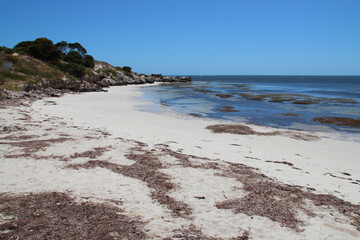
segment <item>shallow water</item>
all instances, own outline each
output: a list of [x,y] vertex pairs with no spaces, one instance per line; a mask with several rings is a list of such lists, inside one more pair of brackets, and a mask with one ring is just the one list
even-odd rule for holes
[[[207,117],[238,122],[249,122],[268,126],[302,130],[332,131],[354,133],[360,133],[360,129],[347,127],[321,124],[313,121],[313,117],[332,116],[354,118],[360,118],[360,76],[242,76],[192,76],[193,83],[164,84],[142,88],[144,100],[167,106],[172,110],[185,114],[196,114]],[[233,110],[228,112],[220,110],[225,108]],[[148,111],[152,109],[142,109]]]

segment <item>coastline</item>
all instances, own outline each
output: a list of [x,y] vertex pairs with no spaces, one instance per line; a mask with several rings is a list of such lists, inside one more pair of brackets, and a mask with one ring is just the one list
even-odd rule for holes
[[[303,208],[316,212],[316,216],[308,216],[300,208],[296,208],[296,215],[304,224],[293,229],[287,225],[257,214],[250,215],[216,207],[219,203],[244,196],[248,193],[242,189],[243,183],[236,177],[225,174],[227,168],[233,164],[243,164],[254,172],[263,174],[277,183],[295,186],[313,194],[329,194],[359,207],[360,175],[360,165],[356,156],[360,156],[360,143],[353,141],[346,141],[320,136],[319,140],[308,141],[292,138],[293,134],[273,135],[253,135],[216,134],[205,128],[210,125],[230,123],[211,119],[204,119],[172,113],[151,113],[136,110],[139,104],[152,104],[139,101],[141,86],[111,87],[107,92],[96,92],[81,94],[70,94],[57,98],[45,98],[32,103],[30,107],[22,106],[1,109],[1,123],[11,131],[3,131],[0,145],[3,155],[0,169],[1,193],[20,193],[58,191],[68,193],[79,201],[86,200],[111,204],[115,201],[121,201],[121,208],[127,216],[139,218],[145,224],[144,231],[150,239],[160,239],[181,234],[191,236],[196,233],[206,237],[227,238],[242,236],[247,230],[252,240],[271,237],[298,239],[328,238],[332,235],[336,239],[357,239],[360,235],[360,231],[353,226],[351,217],[340,214],[334,207],[315,206],[307,200]],[[96,165],[92,168],[88,168],[83,165],[91,161],[101,161],[122,166],[131,166],[137,161],[136,155],[157,156],[162,165],[150,173],[155,173],[172,187],[165,195],[174,203],[162,202],[161,197],[150,197],[157,191],[166,191],[155,187],[156,183],[150,183],[138,176],[122,170],[117,172],[107,167]],[[21,141],[56,139],[65,138],[36,150],[33,145],[25,147],[13,143]],[[174,216],[173,205],[181,202],[193,210]],[[267,133],[275,129],[251,125],[246,125],[256,132]],[[285,131],[302,135],[314,133],[305,132]],[[211,167],[199,167],[210,163],[215,164]],[[19,151],[24,153],[14,157]],[[84,153],[94,151],[94,155]],[[18,136],[29,136],[22,139]]]

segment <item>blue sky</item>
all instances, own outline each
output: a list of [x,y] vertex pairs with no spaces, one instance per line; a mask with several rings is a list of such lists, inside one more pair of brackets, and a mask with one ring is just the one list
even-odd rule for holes
[[56,42],[63,40],[70,42],[80,42],[95,59],[106,61],[116,66],[130,65],[134,71],[144,73],[224,75],[360,75],[360,0],[190,0],[106,0],[98,1],[86,0],[59,1],[39,0],[0,0],[0,46],[12,47],[21,41],[35,39],[39,37],[46,37]]

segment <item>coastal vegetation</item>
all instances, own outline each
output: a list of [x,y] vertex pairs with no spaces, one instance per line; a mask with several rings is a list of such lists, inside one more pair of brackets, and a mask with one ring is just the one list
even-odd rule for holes
[[75,77],[67,73],[63,72],[57,67],[53,65],[47,63],[38,59],[33,58],[27,55],[19,55],[21,54],[11,55],[7,54],[3,51],[4,52],[0,52],[0,63],[2,66],[4,62],[12,62],[12,69],[8,70],[4,69],[0,71],[0,89],[18,90],[22,86],[28,84],[35,84],[47,80],[60,80],[66,77],[74,81]]
[[[55,44],[50,40],[46,38],[39,38],[33,41],[23,41],[19,43],[12,49],[5,47],[0,47],[0,63],[1,67],[0,76],[0,89],[18,90],[21,86],[36,84],[48,81],[53,81],[60,82],[65,80],[72,81],[76,81],[76,79],[84,77],[86,73],[86,69],[92,69],[95,65],[95,60],[91,55],[87,55],[87,50],[79,43],[68,43],[64,41]],[[8,65],[8,69],[3,65],[7,62],[12,64]]]
[[[18,90],[28,91],[25,95],[37,98],[40,94],[53,95],[58,95],[68,91],[78,91],[82,92],[95,91],[104,91],[103,88],[116,85],[139,84],[158,82],[176,82],[191,81],[191,78],[185,77],[180,78],[175,76],[170,77],[164,76],[150,76],[133,72],[131,66],[115,67],[108,63],[95,60],[93,56],[89,55],[87,49],[78,42],[72,43],[62,41],[55,43],[49,39],[45,38],[38,38],[33,41],[23,41],[15,45],[14,48],[0,47],[0,99],[17,97],[18,98],[25,97],[23,92]],[[8,91],[18,91],[20,92],[14,94]]]
[[94,59],[91,55],[87,55],[87,51],[81,44],[77,42],[73,43],[67,43],[66,41],[62,41],[55,44],[50,40],[46,38],[39,38],[33,41],[24,41],[19,43],[15,46],[13,50],[19,54],[25,54],[34,58],[45,61],[54,65],[62,71],[70,74],[74,76],[79,78],[85,76],[85,68],[92,68],[95,66]]
[[[61,41],[55,44],[50,40],[46,38],[38,38],[33,41],[23,41],[19,43],[12,49],[5,47],[0,47],[0,52],[6,54],[5,60],[13,63],[17,63],[18,58],[11,54],[26,55],[36,59],[44,61],[54,68],[78,78],[84,77],[86,73],[86,69],[93,69],[95,65],[95,61],[94,57],[88,54],[86,49],[78,42],[73,43],[69,43],[65,41]],[[116,67],[117,70],[123,72],[129,76],[132,72],[132,68],[128,66]],[[109,74],[110,69],[105,69],[106,74]],[[113,75],[117,75],[112,70]],[[25,74],[29,73],[28,69]]]

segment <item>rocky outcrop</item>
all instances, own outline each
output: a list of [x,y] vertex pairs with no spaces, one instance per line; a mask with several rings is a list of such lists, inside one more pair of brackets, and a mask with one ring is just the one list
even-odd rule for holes
[[185,82],[192,81],[191,77],[166,76],[162,76],[161,74],[153,74],[149,76],[144,74],[140,74],[133,72],[128,72],[120,70],[114,67],[107,63],[103,62],[95,61],[95,65],[93,73],[95,76],[99,76],[98,84],[103,87],[115,86],[118,85],[139,84],[143,84],[159,82]]
[[95,65],[93,69],[88,69],[87,74],[81,79],[66,79],[68,78],[52,80],[45,79],[35,84],[25,84],[22,89],[26,92],[37,92],[35,91],[53,92],[57,90],[63,91],[84,92],[92,92],[107,91],[103,89],[112,86],[118,86],[132,84],[145,84],[159,82],[185,82],[192,81],[191,77],[163,76],[160,74],[156,74],[148,75],[125,71],[120,68],[117,68],[105,62],[95,61]]

